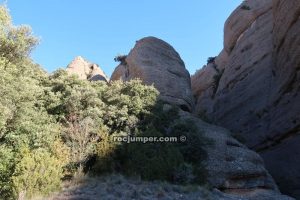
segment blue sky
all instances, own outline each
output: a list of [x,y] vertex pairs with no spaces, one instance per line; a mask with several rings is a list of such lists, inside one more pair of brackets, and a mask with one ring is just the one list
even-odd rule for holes
[[99,64],[109,77],[117,64],[113,59],[117,54],[127,54],[134,45],[135,41],[147,36],[154,36],[164,40],[172,45],[178,52],[181,56],[191,74],[204,65],[208,57],[217,55],[222,48],[223,42],[223,32],[224,22],[230,14],[243,0],[189,0],[185,1],[179,0],[79,0],[8,0],[7,3],[15,24],[29,24],[32,28],[34,32],[41,40],[40,45],[33,51],[32,56],[35,61],[40,64],[49,72],[51,72],[60,67],[66,67],[69,62],[76,56],[80,55],[92,62]]

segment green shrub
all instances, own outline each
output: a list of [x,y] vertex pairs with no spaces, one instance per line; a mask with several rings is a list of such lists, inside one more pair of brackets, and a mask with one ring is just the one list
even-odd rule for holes
[[213,123],[213,122],[208,116],[206,112],[206,110],[205,110],[203,111],[202,111],[198,113],[198,117],[203,121],[209,123]]
[[0,196],[4,199],[12,199],[14,194],[13,191],[13,183],[11,178],[13,171],[13,170],[15,163],[15,159],[13,151],[14,150],[10,148],[5,145],[0,145],[0,161],[1,159],[0,166]]
[[51,115],[48,115],[41,97],[44,95],[44,87],[41,83],[48,75],[37,65],[32,62],[28,55],[37,43],[37,39],[32,35],[29,27],[23,26],[16,27],[12,25],[9,14],[4,6],[0,6],[0,72],[0,114],[0,175],[0,197],[6,199],[15,199],[21,196],[28,197],[32,196],[36,193],[46,194],[52,191],[60,185],[60,179],[63,175],[62,171],[62,167],[68,160],[68,152],[65,145],[60,140],[60,126]]
[[[111,135],[107,134],[99,143],[98,156],[93,172],[120,172],[129,175],[139,176],[144,179],[149,180],[153,180],[157,179],[162,180],[173,181],[183,183],[187,182],[202,183],[206,181],[205,177],[206,173],[203,163],[207,156],[204,146],[210,144],[208,140],[198,131],[196,126],[193,122],[180,119],[177,108],[171,105],[169,109],[164,109],[165,104],[158,102],[149,113],[142,117],[134,131],[123,135],[127,136],[129,135],[133,136],[146,137],[176,136],[178,138],[181,136],[187,136],[187,141],[183,143],[178,142],[172,143],[160,143],[156,142],[140,143],[142,142],[128,143],[112,142],[112,137],[121,134]],[[190,180],[188,176],[183,178],[179,171],[186,166],[190,166],[190,176],[196,177]]]
[[[160,93],[152,86],[146,86],[139,80],[132,80],[128,82],[115,81],[108,84],[102,81],[92,82],[85,80],[80,80],[75,76],[69,76],[65,70],[58,70],[50,76],[29,58],[29,54],[38,41],[31,33],[30,28],[25,26],[16,27],[11,24],[11,20],[6,8],[0,5],[0,111],[0,197],[6,199],[29,198],[34,196],[47,194],[58,189],[63,178],[75,176],[84,177],[83,172],[92,169],[94,173],[119,172],[126,174],[140,176],[144,179],[151,180],[159,179],[184,183],[191,182],[200,182],[204,180],[205,172],[202,160],[206,160],[206,153],[203,148],[207,141],[192,122],[180,119],[177,107],[168,105],[156,100]],[[186,136],[188,140],[184,143],[122,143],[113,141],[114,136],[182,136]],[[117,61],[126,62],[126,56],[116,57]]]
[[33,150],[27,147],[21,147],[14,151],[11,149],[2,145],[0,147],[0,156],[1,160],[0,169],[0,195],[6,199],[15,199],[22,195],[27,198],[31,197],[38,194],[48,194],[60,188],[61,179],[63,176],[63,167],[67,161],[65,155],[65,150],[59,147],[59,143],[55,142],[54,147],[57,152],[49,152],[49,150],[41,148]]
[[117,55],[114,59],[115,62],[119,62],[123,65],[126,65],[126,61],[127,55]]
[[213,78],[213,86],[212,84],[213,88],[213,97],[214,97],[216,93],[219,86],[220,81],[224,72],[224,69],[220,71],[218,70],[217,69],[217,73]]
[[[140,143],[138,142],[136,143],[125,144],[125,147],[123,147],[122,152],[118,157],[124,164],[122,167],[121,171],[125,172],[125,174],[134,175],[140,175],[142,179],[151,180],[165,180],[172,181],[173,177],[173,172],[177,166],[179,166],[183,161],[183,157],[179,150],[173,145],[168,143]],[[140,134],[136,134],[139,136],[144,136],[159,137],[163,135],[157,131],[153,126],[146,131]]]
[[247,5],[242,5],[241,8],[243,10],[251,10],[251,8]]
[[184,184],[190,184],[194,182],[196,177],[194,173],[194,166],[190,164],[184,163],[183,163],[175,169],[174,174],[174,181],[175,183]]
[[109,173],[114,171],[117,167],[118,160],[117,160],[116,156],[116,152],[120,144],[117,144],[119,143],[113,141],[113,135],[110,135],[107,129],[104,128],[104,129],[100,131],[100,140],[97,145],[96,148],[96,161],[94,166],[92,166],[93,171],[97,174]]
[[217,57],[209,57],[207,60],[207,64],[214,63],[216,58]]
[[62,168],[64,163],[57,158],[52,155],[44,149],[38,149],[31,152],[27,149],[23,149],[18,156],[21,158],[17,164],[16,164],[14,172],[12,176],[12,181],[16,194],[25,194],[25,196],[29,198],[34,195],[41,194],[48,194],[60,188],[61,182],[61,178],[63,177]]
[[209,140],[205,138],[201,132],[199,132],[196,126],[193,121],[188,120],[182,121],[180,121],[180,120],[176,122],[172,128],[172,135],[179,137],[183,135],[186,137],[186,141],[184,142],[177,143],[176,146],[177,146],[184,157],[184,160],[189,163],[197,163],[197,162],[205,160],[207,158],[207,154],[203,147],[209,143]]

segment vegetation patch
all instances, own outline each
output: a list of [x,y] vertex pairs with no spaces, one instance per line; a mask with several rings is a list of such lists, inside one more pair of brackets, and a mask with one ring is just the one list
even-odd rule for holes
[[[160,93],[152,86],[143,85],[140,80],[134,80],[127,82],[116,81],[109,84],[101,81],[91,82],[67,75],[66,70],[59,70],[49,75],[30,59],[29,54],[39,41],[31,34],[30,28],[26,26],[15,27],[12,22],[5,6],[0,6],[0,103],[0,196],[4,199],[27,199],[37,195],[46,195],[60,188],[63,180],[69,179],[80,180],[86,172],[91,175],[115,172],[137,176],[147,180],[162,180],[184,184],[195,183],[205,183],[205,169],[203,162],[207,156],[204,148],[207,140],[192,122],[180,119],[178,112],[178,108],[166,105],[156,99]],[[188,139],[184,142],[166,143],[122,143],[112,140],[116,136],[174,136],[178,137],[183,135]],[[116,57],[116,61],[125,62],[126,56]]]

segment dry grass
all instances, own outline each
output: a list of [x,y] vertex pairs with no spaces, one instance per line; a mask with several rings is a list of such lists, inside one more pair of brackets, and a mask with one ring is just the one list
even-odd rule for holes
[[201,187],[196,185],[185,185],[187,186],[174,185],[166,182],[156,181],[149,182],[147,181],[143,181],[139,178],[130,178],[115,174],[98,177],[90,177],[79,173],[73,181],[64,182],[63,190],[50,196],[51,197],[41,197],[33,199],[35,200],[120,200],[164,200],[246,200],[269,199],[292,200],[285,196],[279,196],[277,192],[261,189],[255,189],[252,191],[238,191],[242,193],[230,192],[227,194],[215,189],[213,190],[209,190],[205,187]]
[[211,199],[215,199],[211,192],[205,188],[199,186],[195,186],[191,185],[185,186],[173,185],[169,183],[157,181],[149,182],[140,180],[140,178],[126,178],[121,175],[112,174],[114,175],[110,175],[94,178],[80,175],[75,179],[73,181],[65,182],[63,189],[61,192],[54,194],[50,197],[42,199],[49,200],[114,200],[118,199],[127,200],[148,200],[157,199],[168,200],[191,199],[189,200],[203,199],[207,200]]

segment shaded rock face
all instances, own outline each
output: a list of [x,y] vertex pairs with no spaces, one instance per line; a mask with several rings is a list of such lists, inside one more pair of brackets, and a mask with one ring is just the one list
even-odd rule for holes
[[68,73],[69,74],[77,74],[80,79],[94,81],[103,81],[107,82],[108,80],[108,79],[105,74],[100,67],[96,64],[91,63],[87,61],[80,56],[78,56],[69,64],[66,70]]
[[227,53],[230,53],[236,45],[238,41],[245,31],[262,15],[269,11],[272,7],[272,5],[271,0],[247,0],[239,7],[232,13],[225,23],[224,32],[224,48]]
[[259,152],[264,159],[267,168],[278,183],[282,191],[300,199],[300,105],[300,96],[300,0],[254,0],[245,2],[235,10],[225,23],[224,34],[224,48],[214,61],[199,71],[191,77],[193,93],[196,97],[196,113],[204,115],[215,123],[229,129],[244,139],[247,146]]
[[273,69],[274,76],[271,89],[269,114],[265,116],[269,118],[269,126],[267,132],[267,137],[255,147],[262,151],[262,155],[265,160],[270,171],[274,176],[283,190],[283,191],[300,199],[300,110],[300,0],[290,0],[286,1],[280,0],[273,0],[274,26],[273,41],[274,47],[273,51],[274,61]]
[[139,78],[146,84],[153,85],[159,90],[161,99],[166,102],[180,106],[183,110],[190,111],[194,108],[194,102],[191,90],[190,76],[188,71],[185,68],[184,63],[174,48],[167,43],[154,37],[147,37],[137,41],[135,46],[130,52],[124,61],[116,68],[111,77],[111,80],[120,80],[127,81],[131,79]]
[[221,191],[226,196],[228,195],[236,198],[237,196],[241,199],[293,199],[288,197],[281,195],[273,179],[264,167],[264,163],[261,157],[255,152],[249,149],[232,137],[232,133],[226,129],[206,123],[191,114],[187,112],[181,111],[180,114],[182,120],[188,120],[193,122],[204,135],[212,141],[212,144],[205,147],[208,154],[208,158],[206,162],[206,168],[208,172],[208,180],[211,185]]

